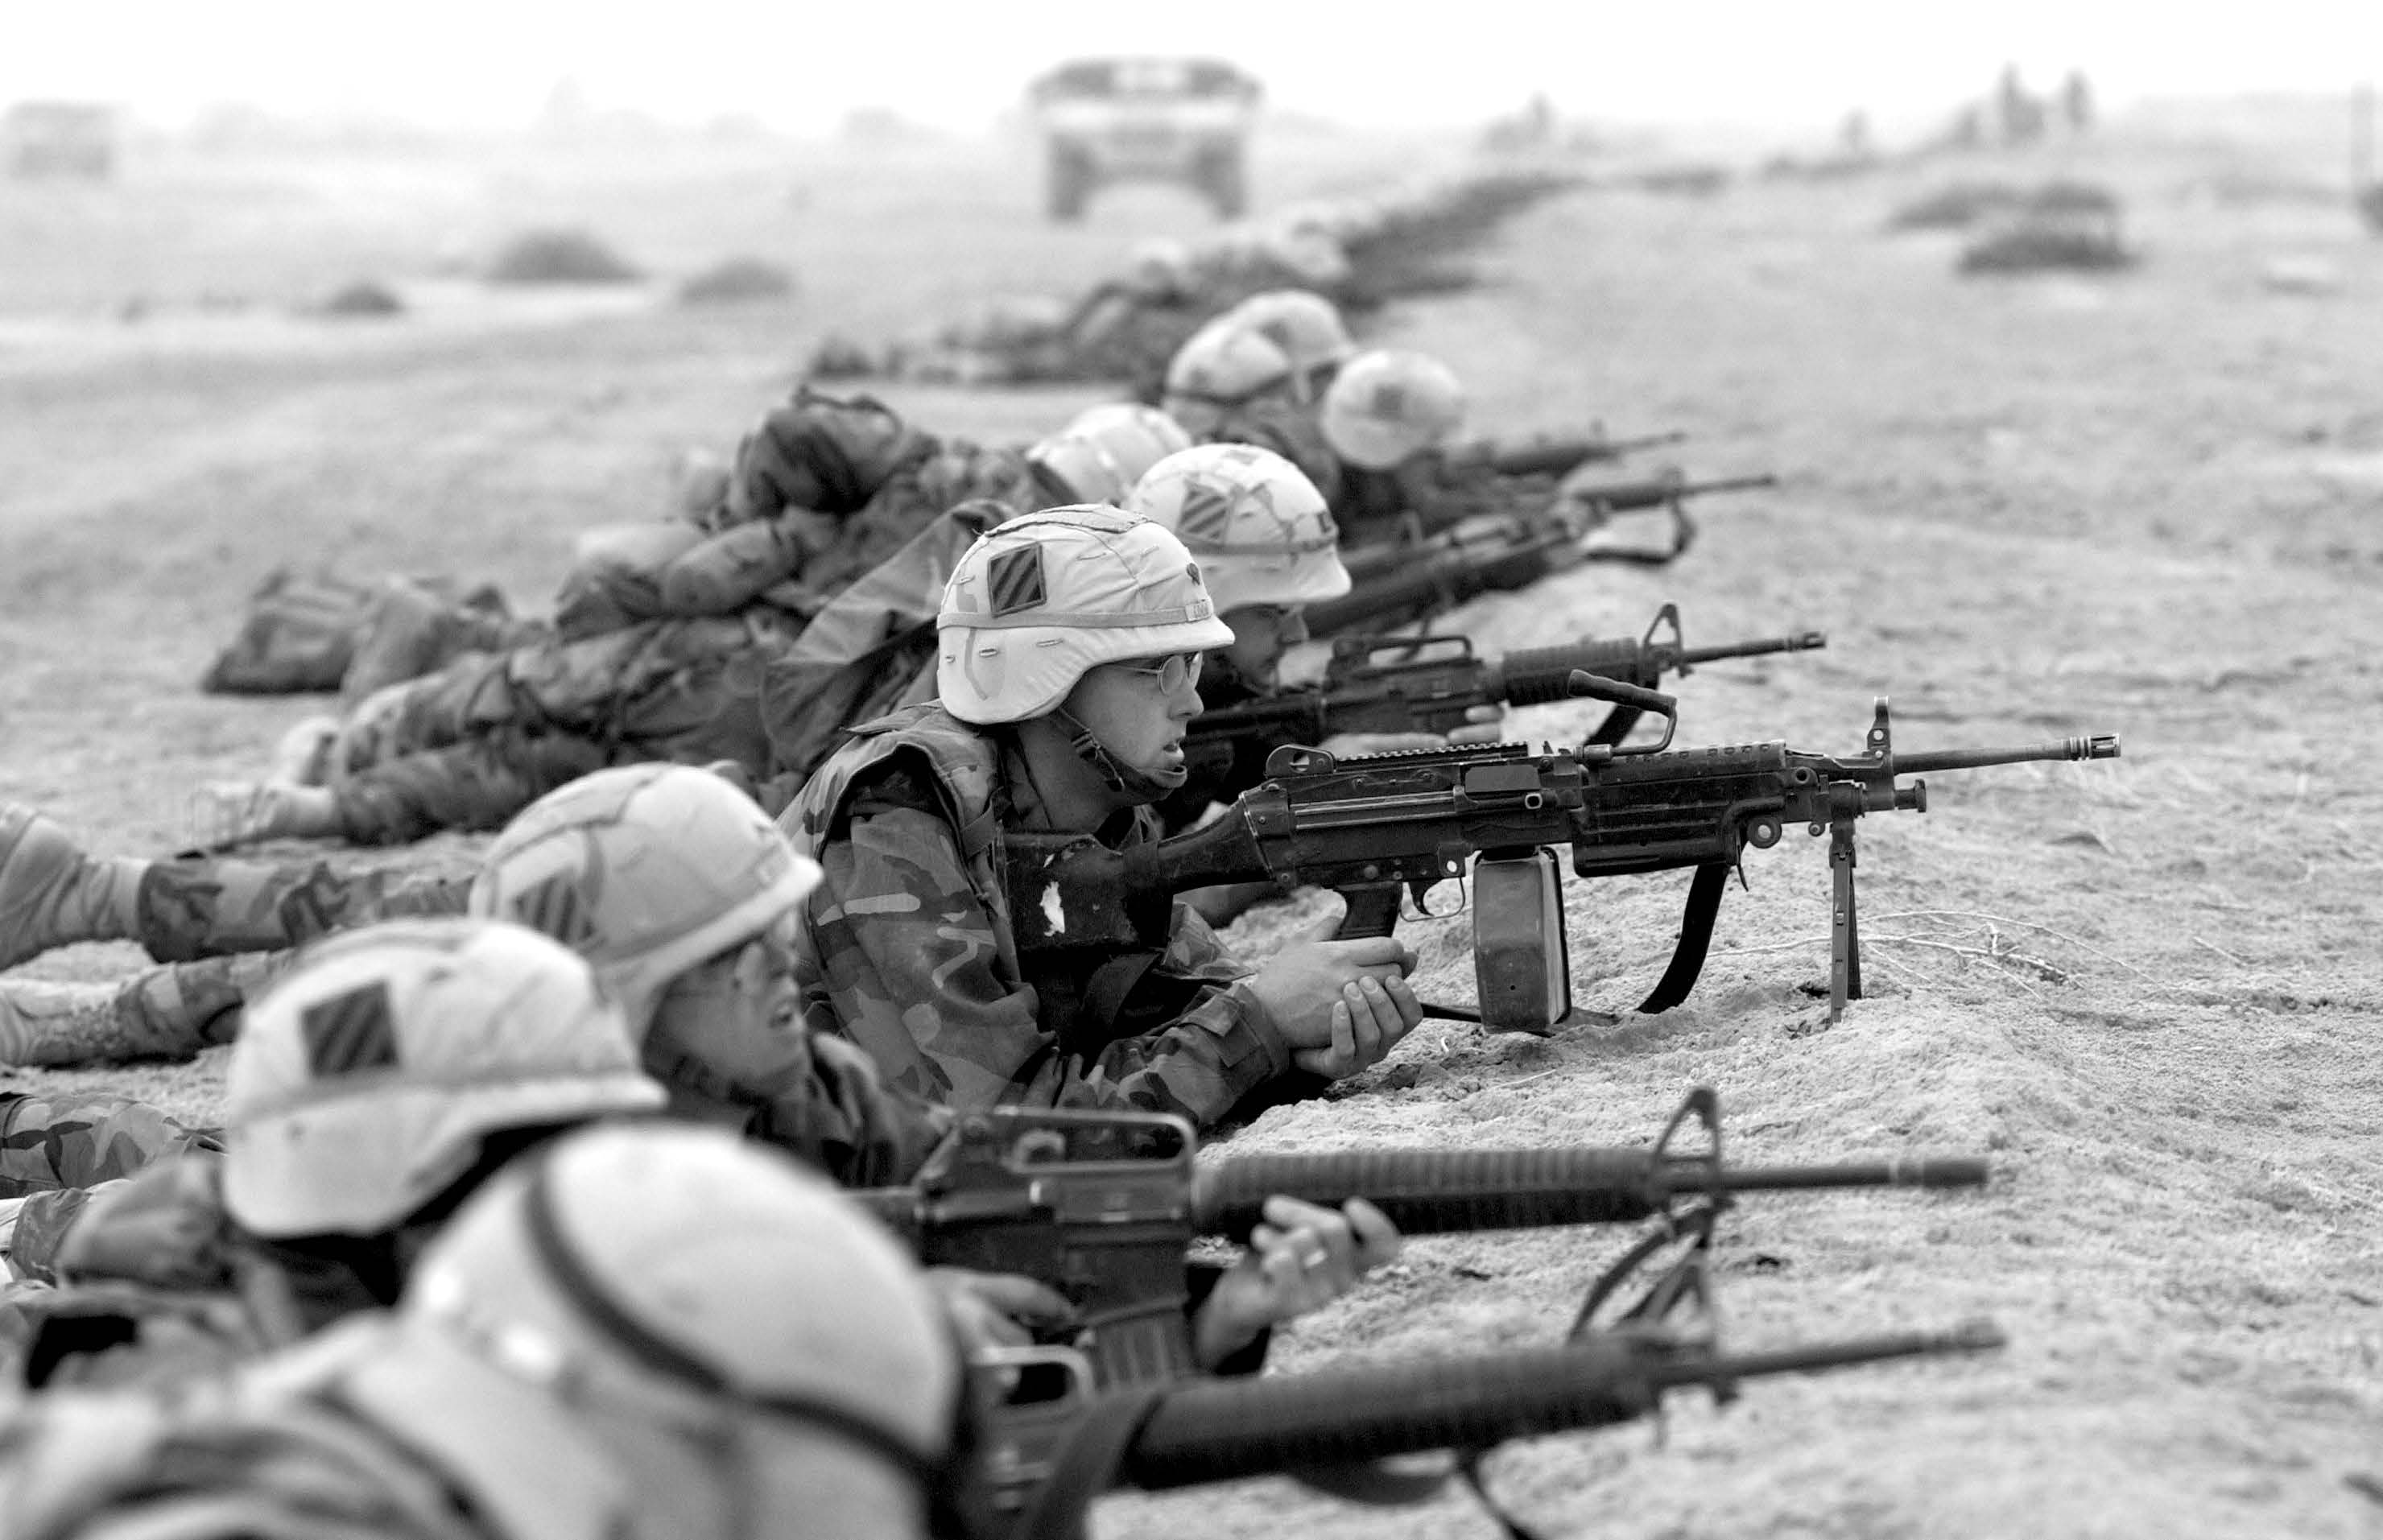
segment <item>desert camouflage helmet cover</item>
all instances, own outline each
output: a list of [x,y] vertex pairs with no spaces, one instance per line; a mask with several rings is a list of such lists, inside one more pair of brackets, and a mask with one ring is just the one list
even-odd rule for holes
[[[1216,406],[1235,406],[1266,390],[1288,385],[1293,372],[1291,361],[1275,342],[1237,322],[1229,313],[1211,319],[1182,344],[1169,363],[1163,388],[1169,403],[1179,399]],[[1181,416],[1170,403],[1169,413]]]
[[[631,1412],[643,1408],[670,1427],[714,1425],[689,1409],[747,1412],[817,1438],[821,1421],[909,1469],[932,1468],[947,1451],[958,1394],[958,1368],[938,1305],[901,1247],[818,1175],[722,1128],[644,1122],[582,1129],[503,1172],[463,1209],[426,1251],[400,1307],[403,1317],[482,1352],[544,1366],[602,1404]],[[422,1415],[471,1422],[473,1406],[421,1407]]]
[[1117,504],[1156,462],[1192,444],[1192,438],[1176,421],[1159,409],[1136,402],[1098,404],[1080,413],[1057,433],[1035,443],[1026,456],[1068,491],[1071,502]]
[[1229,318],[1270,340],[1284,353],[1296,373],[1303,377],[1322,367],[1344,363],[1356,352],[1355,345],[1337,307],[1321,295],[1301,288],[1267,290],[1249,297],[1229,313]]
[[230,1059],[226,1086],[225,1201],[234,1218],[254,1233],[271,1237],[381,1234],[444,1190],[473,1165],[490,1132],[661,1107],[664,1091],[641,1072],[622,1013],[578,955],[521,926],[456,918],[388,922],[340,935],[306,951],[295,967],[251,1009]]
[[550,935],[584,956],[621,1002],[634,1034],[642,1039],[662,990],[688,968],[760,933],[801,900],[821,875],[817,864],[798,855],[753,800],[716,774],[688,766],[649,764],[600,770],[549,793],[519,814],[488,850],[470,893],[471,912],[515,921]]
[[1010,521],[981,536],[962,558],[946,585],[938,615],[938,691],[945,708],[960,721],[981,724],[1022,721],[1040,716],[1060,703],[1087,671],[1105,663],[1227,647],[1234,634],[1220,620],[1191,554],[1175,536],[1158,524],[1103,505],[1060,508]]
[[1325,394],[1320,413],[1321,429],[1333,450],[1349,463],[1366,469],[1387,470],[1451,437],[1463,422],[1465,402],[1462,387],[1449,367],[1428,355],[1407,351],[1376,350],[1349,360]]
[[1126,501],[1126,508],[1173,531],[1200,565],[1204,582],[1221,612],[1256,605],[1306,605],[1349,593],[1352,582],[1338,554],[1338,531],[1325,499],[1308,477],[1288,460],[1270,450],[1249,445],[1220,443],[1191,448],[1162,460],[1144,475]]

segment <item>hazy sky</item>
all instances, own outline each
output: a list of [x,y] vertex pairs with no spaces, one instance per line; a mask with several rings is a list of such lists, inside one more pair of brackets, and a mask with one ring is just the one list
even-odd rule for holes
[[0,102],[35,95],[108,99],[167,125],[212,102],[244,100],[284,112],[363,111],[460,126],[523,124],[567,74],[599,105],[634,106],[688,122],[735,110],[799,132],[828,129],[856,106],[890,106],[922,121],[974,128],[1017,102],[1024,80],[1070,53],[1207,51],[1229,56],[1260,74],[1277,105],[1360,123],[1478,121],[1543,90],[1567,116],[1625,120],[1822,124],[1862,105],[1881,123],[1933,119],[1985,88],[2006,59],[2044,87],[2072,66],[2088,70],[2105,106],[2142,97],[2253,90],[2335,91],[2383,72],[2383,0],[2288,0],[2216,5],[2076,0],[1685,0],[1525,5],[1510,0],[1445,0],[1415,6],[1143,0],[786,1],[701,0],[611,7],[582,0],[419,0],[368,7],[330,0],[12,0],[0,55]]

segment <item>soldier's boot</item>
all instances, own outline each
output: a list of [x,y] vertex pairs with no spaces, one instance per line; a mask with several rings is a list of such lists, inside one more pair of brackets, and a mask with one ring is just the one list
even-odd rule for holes
[[304,719],[285,732],[275,745],[265,780],[301,785],[320,785],[327,780],[330,753],[338,738],[340,719],[329,715],[317,715]]
[[189,803],[189,824],[193,844],[202,850],[217,851],[278,838],[337,838],[342,832],[336,792],[328,786],[298,785],[268,781],[208,782],[191,795]]
[[92,857],[58,822],[27,805],[0,803],[0,967],[10,967],[60,944],[133,938],[138,921],[138,889],[149,861],[130,857]]
[[236,1036],[247,999],[286,967],[287,954],[266,954],[158,967],[116,983],[67,983],[17,979],[0,979],[0,1065],[57,1066],[160,1058],[185,1059]]

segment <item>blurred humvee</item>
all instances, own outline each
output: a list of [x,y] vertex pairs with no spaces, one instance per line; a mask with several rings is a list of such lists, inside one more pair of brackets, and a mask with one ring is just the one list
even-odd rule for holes
[[1028,94],[1046,148],[1046,213],[1056,221],[1080,218],[1092,195],[1105,184],[1130,179],[1185,184],[1207,199],[1220,219],[1242,215],[1248,202],[1247,145],[1262,88],[1253,77],[1221,60],[1197,57],[1118,56],[1077,59],[1062,64],[1033,81]]

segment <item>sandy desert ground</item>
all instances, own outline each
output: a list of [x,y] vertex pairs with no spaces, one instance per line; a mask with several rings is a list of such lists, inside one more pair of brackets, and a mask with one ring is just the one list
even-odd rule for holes
[[[1803,1163],[1919,1151],[1991,1153],[1998,1174],[1984,1194],[1757,1197],[1729,1217],[1722,1244],[1726,1340],[1748,1348],[1992,1316],[2012,1338],[1995,1358],[1762,1383],[1720,1412],[1684,1394],[1666,1424],[1539,1440],[1491,1460],[1492,1487],[1550,1534],[1642,1536],[2383,1536],[2383,1069],[2377,1068],[2383,727],[2383,247],[2311,190],[2336,173],[2330,107],[2267,103],[2137,113],[2080,145],[1823,183],[1746,182],[1708,200],[1587,191],[1543,205],[1494,244],[1481,291],[1406,310],[1378,334],[1441,353],[1470,383],[1482,426],[1690,430],[1679,459],[1700,474],[1776,471],[1777,491],[1707,504],[1702,544],[1665,573],[1590,568],[1455,617],[1489,650],[1633,630],[1672,598],[1696,640],[1821,627],[1827,652],[1704,669],[1682,684],[1682,740],[1852,751],[1884,693],[1904,749],[2121,733],[2123,760],[1934,776],[1929,813],[1865,819],[1861,872],[1871,994],[1832,1028],[1810,992],[1826,971],[1826,847],[1797,833],[1747,860],[1702,986],[1684,1008],[1528,1041],[1433,1024],[1333,1100],[1269,1113],[1235,1148],[1639,1142],[1694,1083],[1720,1087],[1737,1160]],[[1038,224],[1025,162],[1000,151],[933,145],[875,153],[381,166],[147,161],[119,189],[0,194],[0,795],[46,805],[112,849],[170,850],[196,781],[251,770],[310,702],[207,699],[191,684],[251,585],[278,561],[488,574],[539,604],[578,529],[653,511],[683,446],[726,447],[828,326],[872,335],[955,314],[993,292],[1073,285],[1117,258],[1138,227],[1197,228],[1167,194],[1130,195],[1070,232]],[[1563,1231],[1419,1241],[1380,1279],[1282,1340],[1288,1370],[1552,1340],[1618,1235]],[[805,288],[791,305],[715,313],[617,299],[574,314],[488,304],[435,275],[522,223],[584,220],[665,275],[746,252],[792,263]],[[1956,278],[1954,237],[1884,234],[1889,210],[1957,174],[2090,177],[2124,195],[2141,266],[2109,277]],[[1463,1497],[1384,1513],[1270,1483],[1106,1503],[1106,1535],[1478,1536],[1495,1527]],[[1582,1003],[1620,1011],[1661,969],[1685,882],[1656,877],[1570,887],[1571,943]],[[1037,432],[1093,393],[886,392],[931,426],[993,437]],[[1262,196],[1377,182],[1415,147],[1324,145],[1268,163]],[[402,322],[329,326],[285,311],[367,273],[423,283],[434,304]],[[14,1078],[138,1086],[194,1115],[215,1108],[221,1053],[192,1066]],[[1428,993],[1470,992],[1463,920],[1414,921]],[[106,977],[139,961],[115,946],[32,964],[49,977]],[[1324,914],[1322,901],[1242,922],[1253,949]],[[1578,733],[1586,710],[1546,707],[1515,721],[1531,736]],[[390,858],[460,861],[471,844],[450,839]]]

